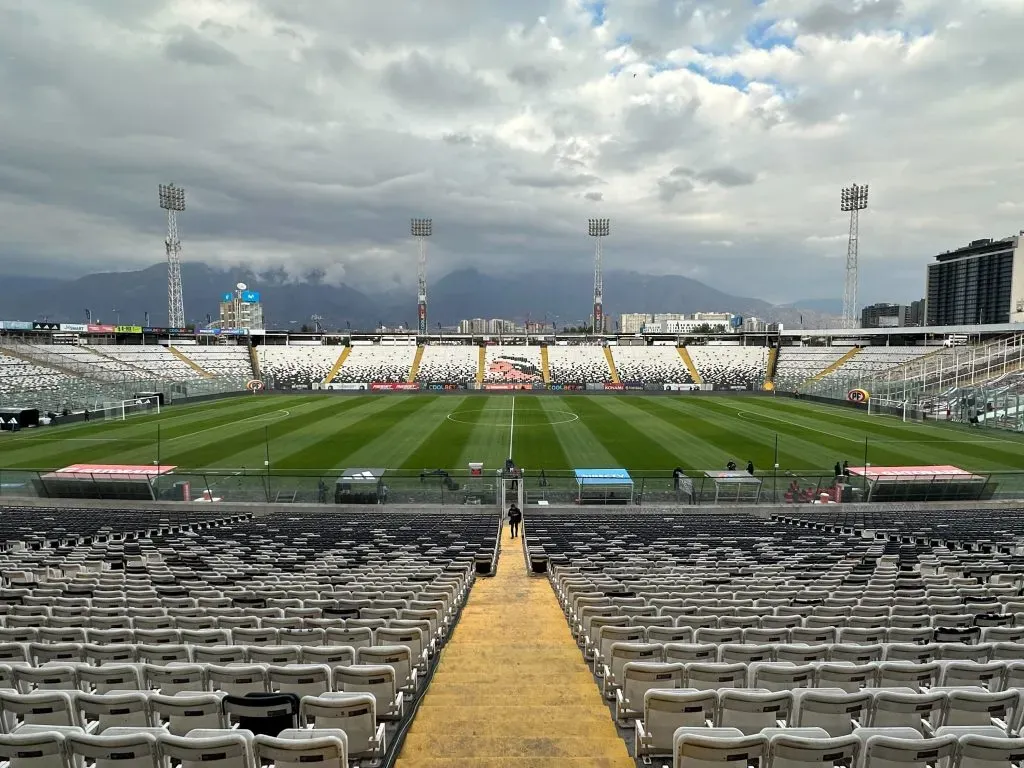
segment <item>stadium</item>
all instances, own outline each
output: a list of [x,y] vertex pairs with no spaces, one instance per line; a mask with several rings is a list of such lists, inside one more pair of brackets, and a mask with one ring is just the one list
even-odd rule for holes
[[[4,550],[0,656],[0,753],[13,768],[213,763],[240,768],[317,761],[335,766],[548,765],[745,765],[1014,764],[1024,661],[1024,602],[1020,601],[1022,335],[999,328],[859,329],[684,339],[653,335],[443,336],[359,334],[205,334],[155,328],[86,328],[9,321],[0,340],[0,485]],[[506,512],[515,506],[525,519],[514,538]]]
[[1022,0],[618,0],[462,1],[0,0],[0,86],[5,107],[0,180],[0,768],[1024,768],[1024,270]]

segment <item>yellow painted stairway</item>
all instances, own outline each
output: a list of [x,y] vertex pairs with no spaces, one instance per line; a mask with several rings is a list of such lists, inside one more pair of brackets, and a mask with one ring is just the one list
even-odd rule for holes
[[411,366],[407,380],[407,383],[415,383],[418,372],[424,353],[425,345],[418,345],[413,362]]
[[548,347],[545,345],[541,347],[541,357],[542,377],[544,385],[550,384],[550,371]]
[[198,364],[175,347],[170,345],[166,348],[171,354],[192,368],[202,376],[205,378],[215,378],[214,374],[204,369]]
[[857,355],[861,351],[861,347],[852,347],[847,353],[818,373],[811,377],[810,381],[814,382],[819,381],[828,375],[834,372],[847,362]]
[[569,631],[566,621],[547,579],[528,576],[519,541],[510,539],[506,528],[502,541],[504,551],[495,578],[478,578],[397,760],[396,768],[632,768],[634,764]]
[[486,368],[486,346],[479,346],[478,368],[476,378],[476,382],[478,385],[482,384],[485,376]]
[[345,346],[326,377],[322,383],[325,384],[332,382],[337,375],[349,355],[351,351],[351,346]]
[[608,346],[604,346],[604,353],[610,373],[611,381],[616,384],[620,383],[620,381],[612,354],[611,348]]
[[779,348],[774,346],[769,349],[768,359],[766,367],[766,374],[763,389],[769,391],[774,390],[774,379],[776,372]]
[[687,350],[685,346],[679,346],[677,350],[681,359],[688,370],[692,379],[694,384],[703,384],[702,378]]

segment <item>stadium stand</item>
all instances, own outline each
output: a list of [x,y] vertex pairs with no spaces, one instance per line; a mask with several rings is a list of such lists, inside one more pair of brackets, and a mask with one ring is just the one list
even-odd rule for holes
[[273,381],[276,388],[307,388],[314,383],[320,383],[327,377],[338,358],[342,348],[335,346],[302,346],[264,345],[257,348],[260,371],[264,376]]
[[334,381],[352,383],[401,383],[407,381],[417,348],[411,345],[353,345],[349,356],[336,375]]
[[68,365],[78,367],[78,366],[120,374],[128,378],[138,378],[141,372],[136,368],[115,358],[102,355],[88,346],[49,344],[45,345],[37,344],[32,344],[25,346],[34,353],[59,357]]
[[[5,580],[0,649],[0,754],[17,767],[48,743],[61,768],[88,764],[92,754],[98,765],[216,764],[252,768],[265,747],[278,756],[275,766],[321,761],[324,746],[308,728],[328,729],[338,768],[346,768],[349,759],[391,765],[396,734],[406,730],[461,612],[477,571],[494,571],[499,523],[497,514],[401,514],[331,513],[207,521],[153,530],[153,514],[94,511],[99,526],[147,532],[143,537],[97,536],[103,527],[75,529],[86,538],[67,539],[59,550],[28,548],[9,538],[0,559]],[[90,519],[79,511],[75,525]]]
[[[1024,621],[1017,589],[1018,570],[978,566],[993,559],[991,553],[943,545],[896,548],[847,529],[815,530],[817,515],[802,515],[795,526],[749,516],[679,515],[650,518],[599,513],[554,512],[529,518],[526,533],[530,563],[547,565],[550,583],[618,726],[632,731],[635,756],[645,762],[670,760],[675,767],[720,764],[894,766],[975,765],[969,758],[982,742],[999,765],[1010,765],[1009,750],[1022,750],[1020,686],[1024,660]],[[962,520],[965,534],[988,510],[935,512],[934,519]]]
[[513,346],[489,345],[486,349],[484,383],[538,383],[543,381],[541,350],[540,346],[519,345]]
[[182,345],[174,346],[176,350],[195,363],[203,370],[218,377],[244,379],[250,379],[253,375],[252,364],[247,346],[229,345]]
[[548,349],[549,369],[552,383],[573,384],[611,382],[612,378],[603,347],[595,345],[549,345]]
[[111,345],[93,348],[95,352],[108,358],[125,363],[134,371],[152,376],[183,380],[203,378],[198,371],[170,353],[165,347],[157,345]]
[[709,345],[687,347],[690,356],[704,383],[723,386],[757,386],[764,380],[768,356],[768,348],[757,346],[714,346]]
[[0,352],[0,395],[29,395],[37,393],[59,393],[64,386],[73,382],[73,378],[59,371],[34,364],[21,359],[9,356]]
[[429,344],[425,346],[417,373],[416,380],[423,383],[462,383],[474,381],[478,365],[478,346],[462,345]]
[[611,347],[620,380],[626,382],[694,383],[692,377],[675,346],[623,346]]
[[795,346],[791,347],[780,347],[774,381],[776,388],[784,391],[795,389],[839,360],[849,349],[841,347],[826,347]]
[[883,371],[913,360],[934,351],[934,348],[923,346],[870,346],[861,348],[860,352],[855,356],[838,368],[835,375],[844,378],[852,376],[864,376]]

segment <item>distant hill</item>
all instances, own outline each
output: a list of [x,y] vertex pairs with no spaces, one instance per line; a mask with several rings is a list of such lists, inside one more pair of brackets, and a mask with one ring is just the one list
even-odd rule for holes
[[[299,283],[278,272],[256,274],[244,269],[216,269],[195,261],[182,264],[186,319],[205,324],[207,312],[216,318],[220,295],[240,281],[261,292],[269,327],[284,328],[309,323],[311,314],[322,315],[325,328],[374,328],[381,321],[389,325],[416,323],[414,292],[366,292],[348,285],[326,284],[315,275]],[[431,327],[456,324],[460,319],[478,317],[556,321],[560,327],[582,324],[592,312],[592,276],[582,273],[526,273],[488,274],[476,269],[459,269],[429,284],[429,317]],[[150,325],[166,325],[166,265],[160,263],[138,271],[91,274],[71,281],[52,278],[0,277],[0,319],[84,322],[87,307],[95,322],[142,324],[148,310]],[[801,313],[807,327],[826,325],[828,300],[813,300],[799,306],[776,307],[760,299],[731,295],[689,278],[612,271],[605,274],[605,312],[611,318],[627,312],[672,312],[727,311],[795,325]]]

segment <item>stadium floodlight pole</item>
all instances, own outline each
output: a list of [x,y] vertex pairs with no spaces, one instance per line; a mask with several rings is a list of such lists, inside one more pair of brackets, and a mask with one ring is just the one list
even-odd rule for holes
[[418,267],[417,271],[418,289],[417,295],[418,307],[418,334],[424,336],[428,333],[427,310],[426,266],[427,250],[426,240],[432,235],[432,219],[426,218],[412,218],[411,223],[410,234],[418,241]]
[[859,212],[866,209],[868,205],[868,185],[853,184],[841,190],[841,211],[850,213],[849,231],[843,303],[843,327],[854,328],[858,327],[857,308],[859,227]]
[[603,280],[602,263],[603,249],[602,244],[603,238],[610,235],[610,218],[590,218],[588,222],[588,235],[596,239],[594,274],[594,287],[593,326],[595,334],[604,332],[603,297]]
[[181,244],[178,236],[177,213],[185,210],[185,189],[171,184],[159,184],[159,203],[161,208],[167,211],[167,234],[165,242],[168,270],[168,325],[172,328],[183,328],[185,324],[180,258]]

